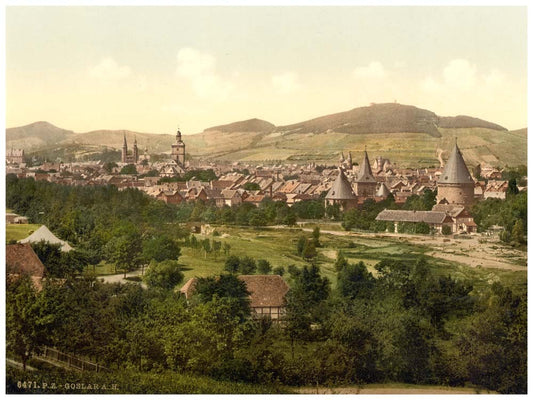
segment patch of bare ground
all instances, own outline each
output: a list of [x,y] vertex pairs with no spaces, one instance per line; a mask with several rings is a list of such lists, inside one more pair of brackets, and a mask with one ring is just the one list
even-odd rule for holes
[[[527,269],[527,252],[519,250],[500,244],[499,240],[495,238],[489,238],[478,235],[474,235],[463,238],[455,238],[438,235],[434,236],[428,236],[401,234],[383,233],[379,234],[369,233],[357,233],[342,231],[336,231],[322,230],[321,233],[342,236],[381,238],[392,241],[396,240],[429,247],[431,250],[426,254],[430,256],[462,264],[471,267],[476,267],[500,269],[514,271],[523,271]],[[311,229],[303,228],[304,231],[311,231]]]

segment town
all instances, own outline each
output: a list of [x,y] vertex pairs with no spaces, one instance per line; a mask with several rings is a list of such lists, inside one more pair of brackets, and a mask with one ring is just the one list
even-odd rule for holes
[[[353,160],[351,152],[340,154],[338,164],[329,166],[312,163],[305,165],[255,165],[239,162],[228,164],[212,162],[186,161],[185,144],[179,129],[168,159],[151,163],[147,148],[141,155],[134,137],[132,150],[128,150],[128,139],[125,134],[120,162],[74,162],[64,163],[58,160],[31,167],[26,166],[23,149],[10,149],[6,156],[6,173],[11,173],[20,178],[29,177],[65,185],[89,186],[100,185],[114,185],[120,189],[135,188],[150,196],[169,204],[200,201],[220,207],[235,206],[245,203],[257,206],[266,199],[291,205],[304,201],[324,201],[325,206],[336,206],[342,211],[360,207],[369,199],[379,202],[392,196],[396,205],[402,206],[411,195],[421,196],[426,191],[438,191],[436,205],[429,211],[417,214],[416,210],[408,211],[384,211],[376,220],[394,222],[396,233],[399,222],[428,223],[432,230],[441,233],[444,225],[450,228],[450,233],[472,233],[477,231],[477,226],[468,210],[474,201],[491,198],[505,199],[510,183],[502,178],[502,170],[487,165],[474,167],[472,173],[467,168],[457,144],[451,149],[448,163],[437,168],[410,169],[395,168],[394,161],[376,155],[371,162],[365,148],[363,160]],[[211,175],[204,181],[193,173],[210,171]],[[189,170],[194,174],[190,179],[181,179]],[[526,190],[525,186],[517,186],[518,191]]]

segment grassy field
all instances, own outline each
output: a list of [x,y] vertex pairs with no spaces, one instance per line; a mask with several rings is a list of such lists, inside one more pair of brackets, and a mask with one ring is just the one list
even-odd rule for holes
[[[340,250],[351,263],[363,261],[372,273],[376,272],[373,266],[384,258],[414,262],[421,256],[425,256],[430,264],[435,275],[448,276],[472,282],[476,289],[498,281],[508,286],[526,288],[527,274],[526,269],[514,270],[474,267],[428,255],[435,250],[431,245],[411,244],[408,237],[376,237],[369,235],[340,236],[322,232],[320,239],[322,247],[318,249],[318,261],[322,275],[327,277],[332,283],[332,287],[336,287],[336,272],[334,268],[334,262]],[[215,229],[221,236],[210,236],[196,235],[199,240],[206,238],[228,243],[231,247],[230,253],[239,256],[247,255],[257,259],[267,259],[274,267],[283,266],[287,272],[287,267],[292,264],[300,267],[307,264],[302,258],[296,255],[296,243],[300,235],[310,237],[311,233],[298,228],[285,228],[281,229],[269,228],[260,229],[220,226]],[[222,252],[216,259],[213,255],[204,256],[203,250],[195,250],[188,248],[182,248],[182,255],[179,260],[184,272],[185,280],[195,276],[207,276],[223,272],[225,257]],[[311,229],[313,225],[307,225],[306,229]]]
[[38,229],[42,225],[36,224],[6,224],[6,242],[9,242],[13,240],[17,241],[25,238]]

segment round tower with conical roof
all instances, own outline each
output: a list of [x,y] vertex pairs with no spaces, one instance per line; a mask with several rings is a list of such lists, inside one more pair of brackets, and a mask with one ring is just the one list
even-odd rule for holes
[[436,199],[438,204],[455,204],[468,207],[474,203],[474,188],[475,184],[468,169],[456,142],[447,162],[437,183],[438,190]]
[[335,181],[325,197],[325,206],[338,204],[343,212],[357,206],[357,198],[353,190],[351,185],[343,171],[339,166],[338,171],[338,175]]

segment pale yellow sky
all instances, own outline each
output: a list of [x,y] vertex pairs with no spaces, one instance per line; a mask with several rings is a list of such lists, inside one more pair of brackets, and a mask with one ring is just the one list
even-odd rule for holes
[[261,118],[279,126],[378,102],[398,102],[428,109],[442,116],[471,115],[514,129],[527,127],[527,7],[405,7],[7,7],[6,15],[6,126],[12,128],[43,119],[65,129],[83,132],[98,129],[122,129],[158,133],[174,133],[178,124],[184,133],[197,133],[210,126],[252,118]]

